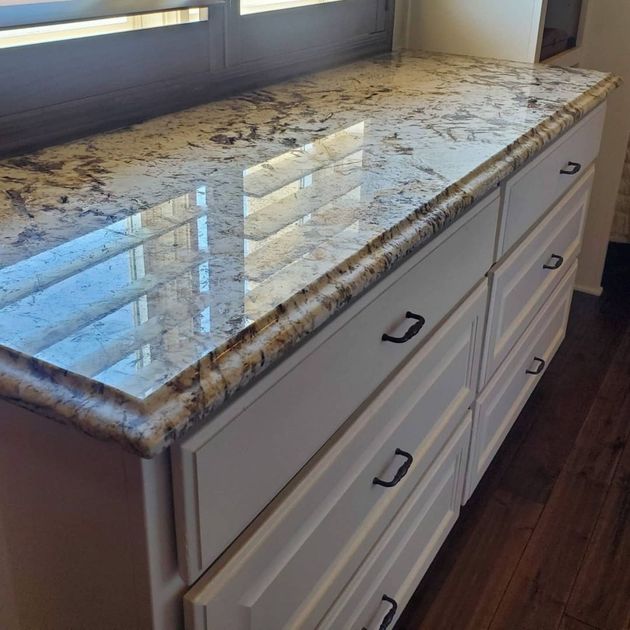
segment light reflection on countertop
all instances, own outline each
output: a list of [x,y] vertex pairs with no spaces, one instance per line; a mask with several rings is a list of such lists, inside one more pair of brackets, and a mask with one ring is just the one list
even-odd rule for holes
[[359,210],[362,200],[363,145],[366,122],[362,122],[243,170],[240,201],[227,211],[208,198],[208,186],[200,186],[190,192],[4,268],[0,270],[0,339],[3,343],[33,357],[116,388],[142,399],[200,358],[273,309],[315,279],[320,271],[318,260],[322,246],[328,246],[328,252],[341,251],[359,229]]
[[[363,189],[364,178],[378,173],[379,164],[364,163],[364,146],[371,122],[364,120],[240,171],[239,191],[233,183],[228,206],[206,185],[9,266],[0,271],[0,343],[51,364],[119,389],[136,398],[145,398],[196,361],[229,340],[351,254],[385,228],[392,217],[376,220],[365,211],[371,200]],[[382,171],[380,184],[384,189],[391,175]],[[379,138],[372,130],[371,145]]]

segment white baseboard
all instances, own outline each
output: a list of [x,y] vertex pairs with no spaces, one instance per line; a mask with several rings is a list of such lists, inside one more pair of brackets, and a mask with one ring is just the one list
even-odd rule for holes
[[603,294],[603,286],[595,287],[591,287],[580,285],[575,285],[574,290],[583,293],[599,297]]

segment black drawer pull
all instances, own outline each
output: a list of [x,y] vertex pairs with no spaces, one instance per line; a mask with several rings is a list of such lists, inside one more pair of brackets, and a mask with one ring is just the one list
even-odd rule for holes
[[[398,608],[398,604],[394,599],[387,596],[383,594],[382,601],[386,602],[390,604],[390,609],[384,617],[379,627],[379,630],[386,630],[391,624],[396,614]],[[361,630],[367,630],[365,627]]]
[[579,163],[569,161],[567,166],[569,168],[565,168],[560,171],[561,174],[574,176],[581,171],[582,165]]
[[562,266],[564,262],[564,258],[560,255],[552,254],[550,258],[553,263],[551,264],[547,264],[543,265],[543,269],[553,270],[557,270]]
[[391,481],[387,482],[375,477],[373,480],[373,484],[385,487],[394,487],[403,479],[408,472],[410,467],[413,462],[413,456],[407,452],[397,448],[395,452],[395,455],[404,457],[406,461],[400,467]]
[[536,369],[532,370],[527,369],[525,373],[533,375],[537,375],[541,374],[544,369],[546,365],[546,361],[541,358],[537,357],[534,357],[534,361],[538,361],[538,365]]
[[394,337],[387,334],[382,334],[382,340],[399,344],[408,342],[410,340],[418,334],[426,322],[425,318],[409,311],[404,315],[408,319],[414,319],[416,321],[406,332],[402,337]]

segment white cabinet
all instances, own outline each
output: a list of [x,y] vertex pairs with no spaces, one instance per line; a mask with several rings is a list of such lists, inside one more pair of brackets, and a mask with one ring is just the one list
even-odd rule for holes
[[598,153],[605,114],[605,104],[589,115],[565,136],[552,145],[548,150],[516,174],[506,183],[501,230],[499,240],[499,252],[502,256],[519,240],[580,177],[594,161]]
[[332,630],[368,628],[374,630],[385,627],[392,628],[396,619],[413,593],[418,583],[439,549],[459,515],[471,423],[469,414],[463,421],[431,469],[414,490],[412,496],[400,510],[389,528],[320,625],[321,630]]
[[466,499],[469,498],[503,441],[548,364],[555,354],[564,337],[568,318],[577,266],[575,261],[543,308],[533,320],[527,330],[475,403],[475,416],[466,487]]
[[[388,528],[414,487],[426,476],[447,445],[460,430],[462,420],[475,395],[487,294],[485,281],[457,310],[364,411],[359,414],[286,496],[277,502],[249,540],[200,580],[186,598],[189,627],[198,630],[265,630],[271,628],[314,628],[374,545]],[[449,499],[456,513],[460,504],[462,478],[455,481],[460,494]]]
[[[339,328],[218,433],[199,432],[178,445],[175,461],[175,497],[179,507],[180,565],[190,581],[210,566],[184,598],[188,630],[232,630],[377,628],[394,623],[458,516],[460,504],[470,496],[565,336],[584,223],[604,113],[601,107],[504,184],[500,217],[495,196],[480,204],[456,230],[402,267],[340,324]],[[402,335],[400,313],[405,307],[427,315],[426,329],[407,343],[389,344],[381,340],[381,334]],[[248,523],[249,527],[213,565],[215,558]],[[328,439],[326,444],[306,465],[306,460]]]
[[560,280],[579,254],[585,217],[589,202],[594,172],[592,167],[579,182],[537,226],[507,259],[495,266],[490,273],[492,288],[480,388],[484,387],[503,361]]
[[[604,112],[601,107],[583,121],[376,284],[209,421],[156,459],[143,461],[22,410],[5,423],[1,443],[7,477],[20,482],[2,484],[3,504],[24,506],[1,524],[25,551],[8,569],[30,585],[23,600],[39,603],[25,623],[31,628],[87,627],[96,630],[124,627],[146,630],[307,630],[311,628],[335,630],[392,627],[450,530],[561,343],[565,333]],[[53,545],[73,562],[61,564],[42,579],[32,571]],[[56,509],[79,498],[86,520]],[[73,600],[97,565],[98,577],[76,607]],[[111,575],[117,576],[115,594],[107,598]],[[44,504],[46,519],[32,519]],[[5,417],[16,412],[3,403]],[[0,583],[7,570],[0,565]]]

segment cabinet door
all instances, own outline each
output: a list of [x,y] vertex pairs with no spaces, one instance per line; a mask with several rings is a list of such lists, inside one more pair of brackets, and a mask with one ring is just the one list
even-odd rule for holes
[[397,617],[407,603],[458,517],[460,506],[470,434],[471,418],[468,414],[429,472],[423,478],[366,560],[320,624],[317,630],[361,629],[377,630],[384,627],[393,628]]
[[576,185],[529,235],[508,258],[491,271],[491,295],[480,390],[484,387],[538,312],[579,254],[585,217],[588,209],[594,173],[593,166]]
[[593,162],[598,155],[607,105],[602,104],[565,135],[559,139],[530,164],[515,174],[505,185],[504,203],[501,229],[499,239],[499,255],[501,256],[513,247],[521,238],[525,236],[533,225],[548,213],[557,200],[561,198],[577,181]]
[[545,370],[546,365],[551,361],[565,336],[577,266],[577,260],[567,272],[565,276],[485,389],[476,402],[465,496],[468,500]]
[[304,630],[315,626],[350,579],[416,486],[428,473],[458,428],[473,399],[478,372],[478,358],[486,301],[486,288],[479,288],[437,332],[363,412],[350,422],[347,428],[275,502],[260,520],[193,588],[185,597],[190,630],[266,630],[270,628],[292,628]]

